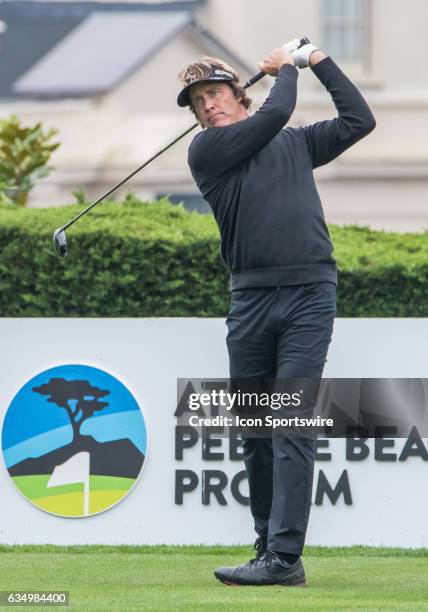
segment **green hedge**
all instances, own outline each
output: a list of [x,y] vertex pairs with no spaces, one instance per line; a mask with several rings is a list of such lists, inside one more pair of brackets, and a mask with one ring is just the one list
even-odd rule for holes
[[[171,205],[166,201],[143,203],[129,195],[123,203],[105,202],[67,231],[69,254],[64,260],[57,256],[52,243],[52,232],[82,209],[77,206],[41,209],[0,208],[0,317],[89,316],[125,317],[150,316],[181,316],[222,317],[226,315],[229,300],[228,275],[219,257],[219,235],[212,217],[189,213],[181,207]],[[394,234],[353,227],[341,228],[330,226],[340,273],[338,300],[338,317],[415,317],[428,316],[428,234]]]

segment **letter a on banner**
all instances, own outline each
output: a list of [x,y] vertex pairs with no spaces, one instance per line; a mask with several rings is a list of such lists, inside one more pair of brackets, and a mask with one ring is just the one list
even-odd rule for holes
[[55,467],[53,472],[48,482],[47,487],[54,487],[64,485],[79,483],[84,483],[84,516],[89,516],[89,487],[90,465],[90,452],[79,452],[64,463]]

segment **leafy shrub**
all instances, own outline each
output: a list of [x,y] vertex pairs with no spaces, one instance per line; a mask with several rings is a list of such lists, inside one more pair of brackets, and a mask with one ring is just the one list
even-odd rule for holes
[[[82,210],[81,206],[25,210],[0,206],[0,316],[50,316],[125,317],[176,316],[222,317],[226,315],[229,301],[228,274],[219,256],[219,234],[212,217],[190,213],[180,206],[173,206],[165,200],[154,203],[142,203],[130,194],[123,203],[105,202],[67,231],[69,254],[64,260],[57,256],[52,243],[53,231]],[[354,227],[339,228],[331,226],[331,232],[339,268],[338,317],[428,317],[428,234],[395,234]]]
[[30,127],[23,127],[17,116],[12,116],[6,119],[0,120],[0,202],[4,204],[13,203],[23,207],[27,203],[28,195],[37,180],[48,175],[51,169],[47,164],[53,151],[58,147],[60,143],[51,143],[52,139],[57,132],[53,130],[44,131],[40,123]]

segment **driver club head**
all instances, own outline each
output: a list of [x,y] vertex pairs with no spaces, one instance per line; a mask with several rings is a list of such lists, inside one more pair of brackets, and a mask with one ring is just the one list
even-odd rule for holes
[[67,244],[66,240],[65,231],[60,229],[56,229],[53,236],[53,241],[55,248],[57,252],[60,257],[65,257],[67,254]]

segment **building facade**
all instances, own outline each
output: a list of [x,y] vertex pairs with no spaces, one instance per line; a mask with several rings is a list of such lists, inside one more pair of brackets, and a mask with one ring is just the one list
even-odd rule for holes
[[[419,231],[427,227],[425,210],[428,188],[428,143],[423,134],[428,131],[428,74],[424,66],[424,31],[428,10],[425,0],[412,0],[412,11],[398,0],[303,0],[292,4],[277,0],[260,3],[253,0],[197,0],[185,2],[111,2],[3,0],[0,4],[0,19],[6,26],[0,34],[0,53],[5,58],[0,73],[1,117],[16,113],[26,122],[42,121],[45,126],[58,128],[61,145],[52,160],[56,170],[32,191],[31,206],[42,206],[72,202],[71,190],[83,185],[91,199],[106,191],[194,122],[194,117],[174,103],[179,89],[176,74],[197,56],[216,55],[235,65],[244,80],[257,70],[257,64],[269,50],[297,36],[306,35],[331,56],[361,89],[377,119],[376,131],[332,163],[315,171],[328,222],[361,224],[402,231]],[[186,163],[191,134],[133,179],[123,191],[134,191],[148,200],[165,194],[204,210]],[[310,70],[299,71],[299,100],[290,125],[303,125],[335,116],[335,110],[329,95]],[[255,110],[266,97],[273,79],[267,77],[251,91]],[[18,40],[25,52],[20,58],[16,51]]]

